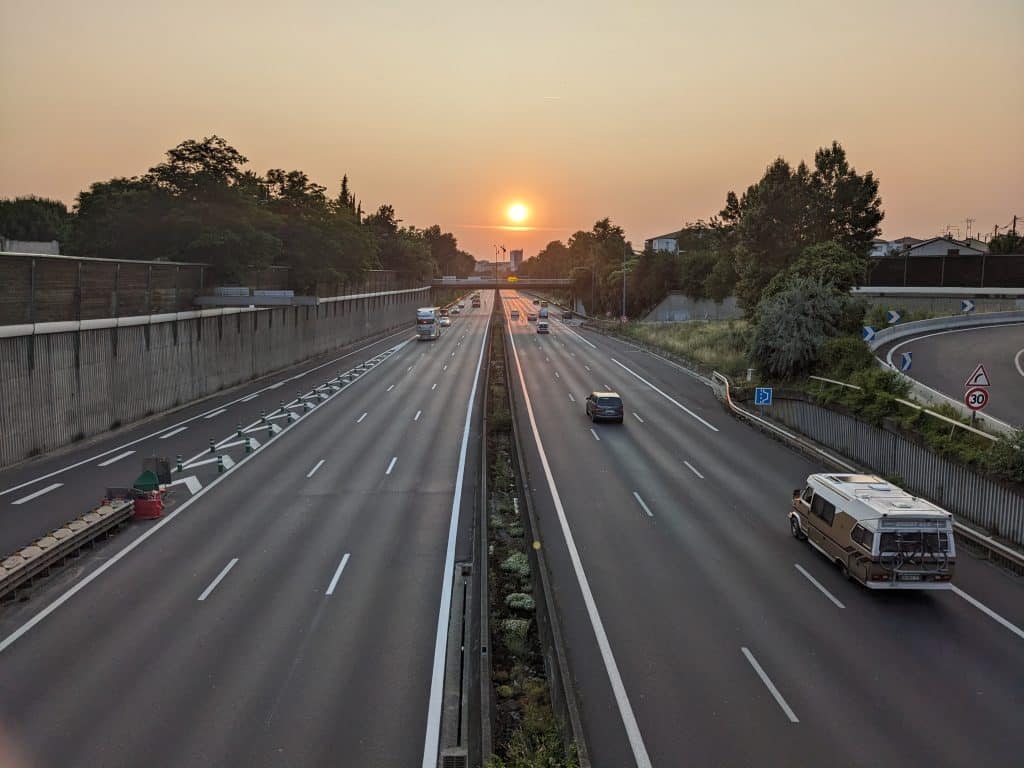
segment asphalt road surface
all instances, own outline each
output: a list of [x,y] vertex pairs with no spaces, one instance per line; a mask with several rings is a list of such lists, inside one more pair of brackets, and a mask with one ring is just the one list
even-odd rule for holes
[[965,382],[979,364],[983,364],[988,374],[991,384],[988,388],[990,398],[983,413],[1019,428],[1024,428],[1024,322],[1008,325],[961,329],[928,333],[900,340],[879,350],[878,354],[898,366],[902,352],[912,351],[912,367],[908,375],[929,387],[961,402],[966,391]]
[[[464,312],[436,342],[416,342],[410,330],[279,388],[264,390],[252,401],[204,404],[203,414],[229,409],[209,419],[184,413],[143,432],[170,433],[182,419],[194,442],[180,450],[188,466],[174,477],[194,477],[199,487],[180,484],[178,505],[161,521],[137,524],[40,584],[27,602],[4,606],[0,612],[0,725],[36,766],[149,766],[420,765],[437,739],[447,607],[442,586],[454,561],[471,558],[472,504],[479,474],[478,395],[480,366],[492,300],[487,297],[482,308]],[[89,446],[89,461],[64,471],[82,457],[70,453],[19,469],[18,481],[27,485],[4,496],[13,499],[60,480],[64,486],[4,512],[5,524],[13,514],[44,514],[38,500],[60,498],[63,507],[86,504],[113,476],[102,460],[134,448],[141,455],[159,436],[125,447],[120,443]],[[339,391],[315,388],[364,359],[376,364]],[[203,449],[209,434],[233,460],[234,468],[220,477]],[[262,442],[254,453],[245,454],[235,423]],[[304,393],[317,406],[295,423],[277,405],[299,415]],[[134,478],[135,469],[118,471],[117,479]]]
[[[511,375],[527,457],[528,473],[594,766],[806,766],[1011,765],[1024,753],[1024,583],[961,552],[953,592],[875,594],[847,580],[813,548],[790,537],[786,516],[792,491],[810,473],[824,469],[726,414],[705,384],[669,363],[621,342],[552,321],[550,336],[539,335],[525,314],[532,302],[506,290],[506,308],[520,308],[520,319],[511,322],[514,356]],[[591,390],[619,391],[625,403],[625,424],[592,424],[584,415],[584,399]]]

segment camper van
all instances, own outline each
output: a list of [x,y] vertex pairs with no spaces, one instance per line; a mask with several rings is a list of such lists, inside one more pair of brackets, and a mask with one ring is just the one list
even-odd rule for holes
[[439,307],[427,307],[417,309],[417,340],[431,340],[439,338],[441,334],[441,325],[440,323],[441,311]]
[[813,474],[808,477],[805,488],[794,491],[789,517],[792,536],[805,541],[839,566],[844,575],[872,589],[950,590],[956,559],[952,514],[924,499],[917,497],[874,475],[837,474]]

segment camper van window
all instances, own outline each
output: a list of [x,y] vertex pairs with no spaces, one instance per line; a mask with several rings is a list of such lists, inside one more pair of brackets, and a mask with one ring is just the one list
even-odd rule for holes
[[856,525],[851,533],[851,538],[853,541],[869,551],[872,549],[873,538],[873,534],[861,525]]
[[831,526],[835,516],[835,508],[833,504],[829,502],[819,495],[815,495],[811,507],[812,513]]

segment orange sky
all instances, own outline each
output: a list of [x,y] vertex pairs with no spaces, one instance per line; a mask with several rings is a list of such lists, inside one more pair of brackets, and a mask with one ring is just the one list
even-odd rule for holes
[[[728,189],[743,190],[777,154],[795,162],[836,138],[844,144],[855,167],[880,176],[887,236],[931,235],[970,216],[982,232],[1024,213],[1024,4],[1018,0],[859,2],[518,1],[352,3],[346,0],[129,2],[125,0],[3,0],[0,21],[5,32],[0,58],[0,197],[33,193],[69,201],[92,181],[139,173],[160,161],[165,150],[184,139],[218,133],[247,155],[256,170],[300,168],[333,191],[346,171],[366,209],[390,201],[407,224],[440,224],[479,258],[491,258],[496,242],[535,253],[544,244],[609,215],[635,243],[719,211]],[[529,204],[534,232],[496,230],[513,199]]]

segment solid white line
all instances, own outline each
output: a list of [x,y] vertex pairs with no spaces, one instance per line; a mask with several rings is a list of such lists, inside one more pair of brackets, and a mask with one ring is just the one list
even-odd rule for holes
[[488,337],[488,328],[485,324],[477,365],[467,406],[454,492],[442,580],[431,681],[423,757],[422,768],[436,768],[438,759],[443,686],[453,583],[455,548],[458,529],[471,423],[477,388]]
[[164,434],[160,435],[159,439],[167,439],[176,435],[188,429],[186,426],[182,426],[167,432]]
[[228,563],[218,575],[209,585],[198,598],[198,601],[204,601],[233,567],[238,562],[239,558],[235,557]]
[[209,420],[213,418],[226,412],[227,412],[227,408],[222,408],[207,415],[202,418]]
[[98,464],[97,466],[101,467],[105,467],[110,465],[126,457],[134,454],[136,452],[133,450],[128,450],[109,459],[105,461]]
[[595,440],[600,441],[601,438],[599,436],[594,429],[595,428],[590,428],[590,430]]
[[952,591],[959,596],[1022,639],[1024,639],[1024,630],[1018,627],[954,585],[951,585]]
[[886,356],[886,361],[890,367],[895,368],[892,358],[894,352],[899,348],[913,342],[937,336],[955,333],[983,330],[1020,325],[1020,323],[1003,323],[998,324],[949,329],[921,335],[907,337],[889,349]]
[[[630,745],[638,768],[651,768],[651,763],[632,709],[590,587],[555,483],[539,432],[513,334],[508,334],[512,349],[529,421],[541,463],[567,548],[587,611]],[[425,762],[423,768],[433,768]]]
[[389,392],[393,390],[395,386],[394,384],[393,384],[389,386],[386,391]]
[[613,363],[619,366],[666,399],[713,431],[718,432],[718,428],[714,426],[688,408],[683,405],[656,386],[642,377],[634,371],[615,359],[611,358]]
[[573,394],[570,392],[569,394],[568,392],[568,397],[571,402],[576,402],[576,400]]
[[1014,360],[1015,366],[1022,377],[1024,375],[1024,367],[1022,367],[1022,355],[1024,355],[1024,348],[1016,353]]
[[259,396],[260,392],[256,392],[245,397],[238,402],[244,403],[248,402],[254,399]]
[[418,410],[415,415],[413,421],[418,421],[421,415],[422,411]]
[[637,492],[635,491],[632,493],[636,500],[644,510],[649,517],[653,517],[653,514],[648,506]]
[[595,345],[574,331],[569,327],[563,323],[563,328],[581,341],[588,345],[592,348],[596,349],[596,345]]
[[311,470],[307,473],[306,478],[311,478],[321,466],[325,463],[325,459],[321,459],[321,460],[317,462]]
[[393,457],[390,462],[386,471],[386,475],[390,475],[394,467],[397,462],[397,457]]
[[798,564],[794,564],[795,568],[803,575],[829,599],[833,603],[839,608],[844,609],[845,605],[834,596],[816,579],[811,574]]
[[[7,495],[35,483],[95,461],[123,449],[158,436],[165,430],[175,425],[169,425],[136,439],[109,449],[89,458],[74,463],[40,476],[0,491],[0,496]],[[338,361],[381,343],[396,336],[407,334],[409,330],[401,330],[332,359],[299,374],[301,376],[334,364]],[[206,412],[204,412],[177,423],[187,424],[203,417]],[[389,350],[392,354],[405,346],[412,339],[407,339]],[[229,406],[241,402],[245,397],[223,404]]]
[[356,423],[361,423],[366,417],[368,412],[364,412],[356,421]]
[[343,571],[350,557],[350,553],[346,553],[342,558],[333,576],[325,593],[328,596],[332,595]]
[[636,418],[638,422],[642,424],[644,422],[643,418],[639,416],[640,415],[633,411],[632,415]]
[[54,483],[44,488],[12,502],[13,505],[20,505],[34,499],[60,487],[64,484],[62,483]]
[[742,647],[741,650],[744,655],[755,671],[773,696],[788,718],[793,723],[799,723],[798,718],[754,657],[747,647]]
[[697,476],[701,479],[705,479],[702,473],[699,471],[688,461],[684,460],[684,464]]

